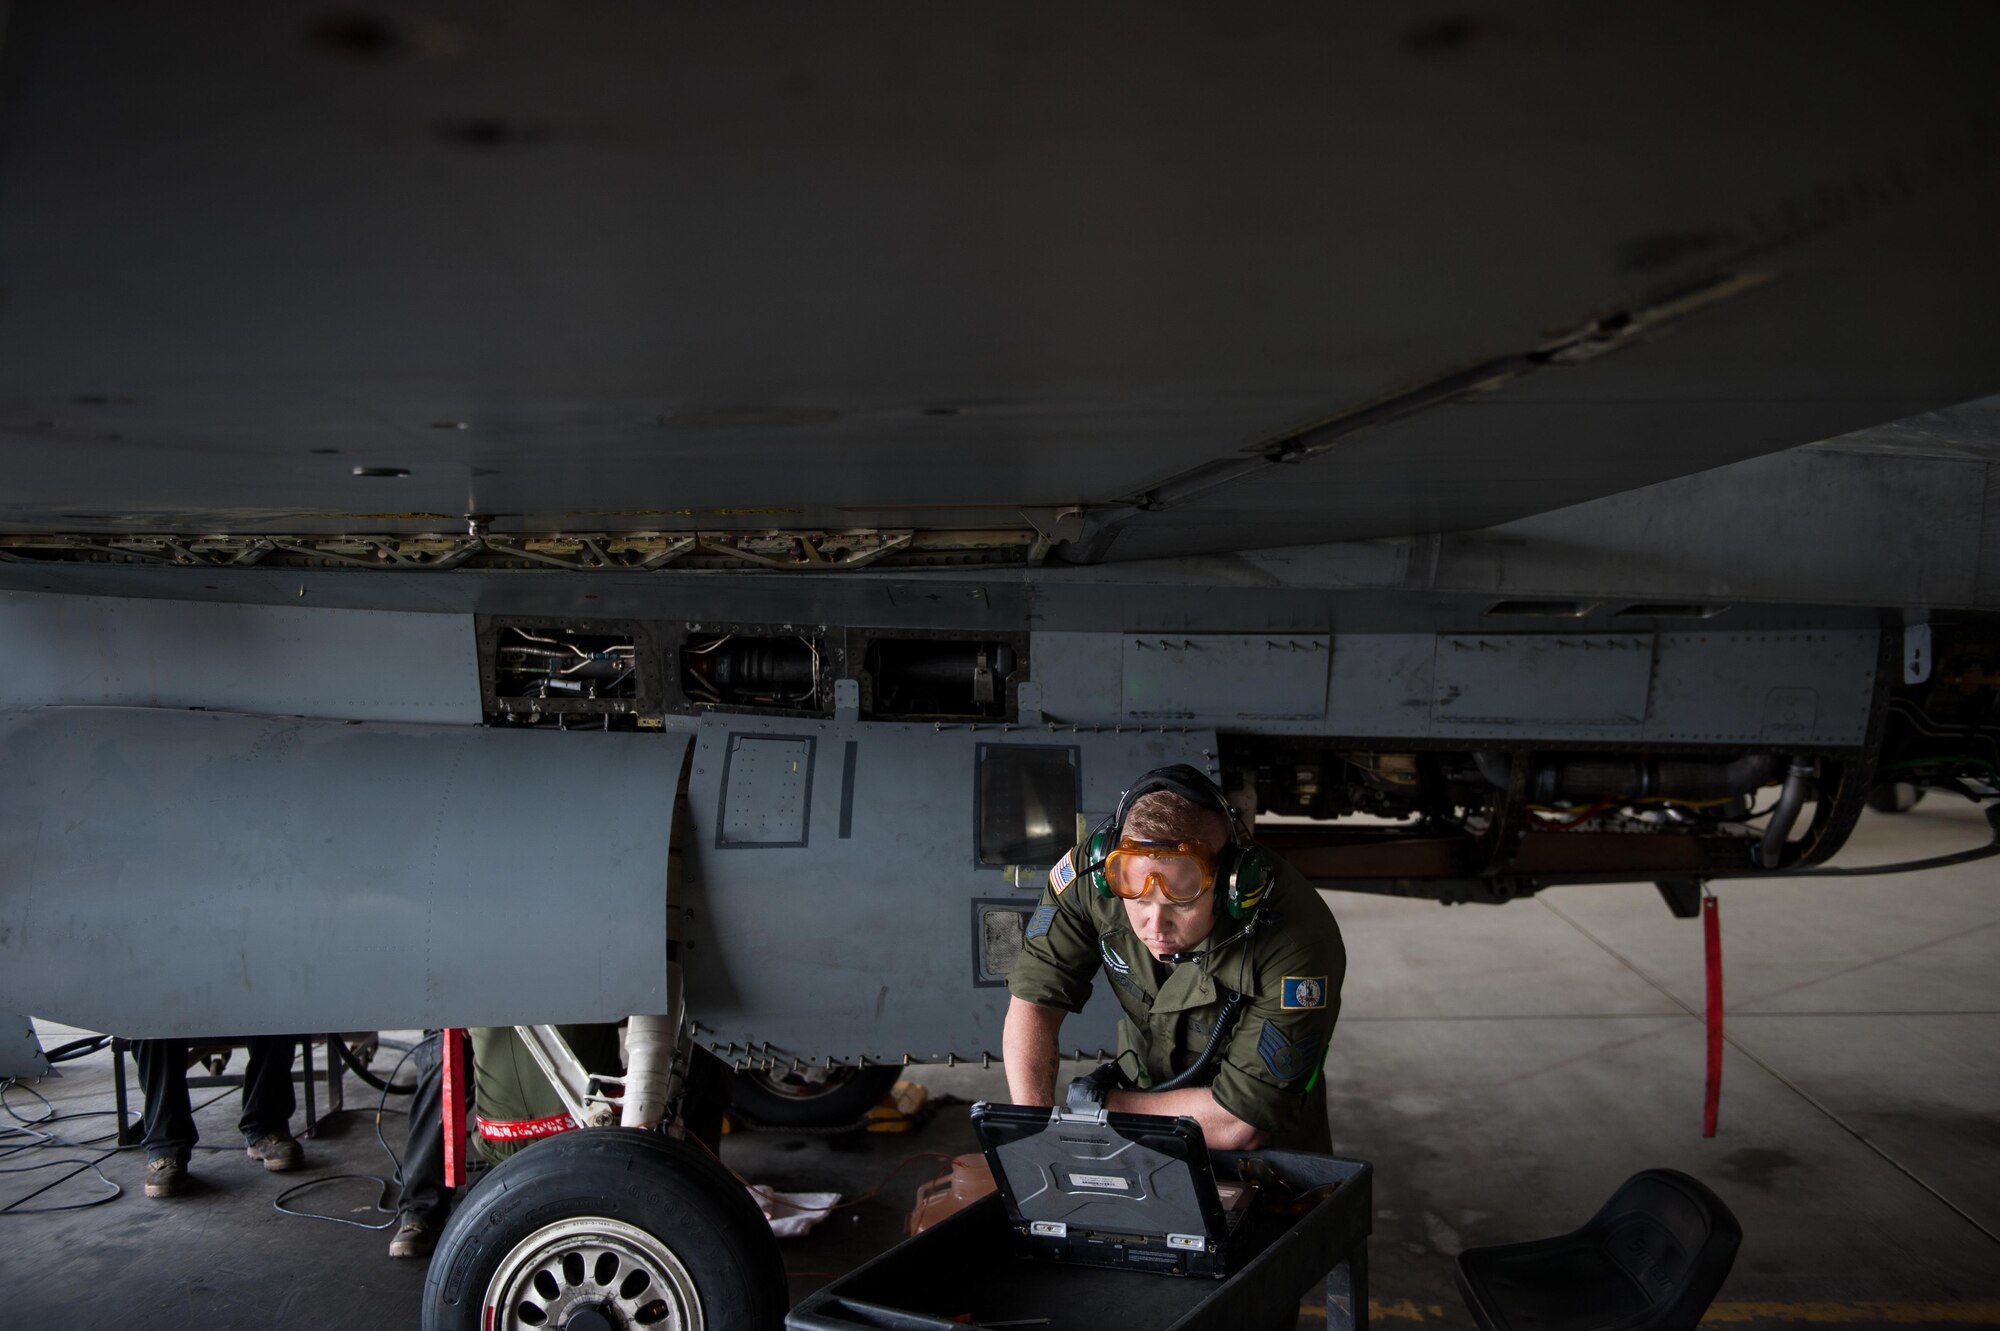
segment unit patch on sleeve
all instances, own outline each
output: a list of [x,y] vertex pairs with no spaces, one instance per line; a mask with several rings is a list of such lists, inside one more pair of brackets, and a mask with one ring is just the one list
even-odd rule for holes
[[1326,976],[1307,977],[1287,976],[1282,979],[1281,1007],[1288,1010],[1322,1009],[1326,1000]]
[[1042,905],[1035,911],[1024,933],[1024,938],[1031,939],[1043,936],[1049,933],[1051,925],[1057,912],[1057,907],[1053,905]]
[[1075,879],[1075,871],[1072,858],[1074,854],[1074,849],[1064,854],[1062,858],[1050,871],[1050,884],[1056,895],[1060,896]]
[[1281,1082],[1290,1083],[1312,1069],[1317,1041],[1298,1043],[1288,1040],[1275,1025],[1267,1023],[1259,1039],[1258,1051],[1269,1070]]

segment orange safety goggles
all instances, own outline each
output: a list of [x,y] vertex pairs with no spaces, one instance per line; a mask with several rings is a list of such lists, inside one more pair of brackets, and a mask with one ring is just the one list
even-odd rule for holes
[[1177,905],[1189,905],[1214,886],[1215,870],[1212,858],[1204,845],[1187,842],[1157,842],[1126,838],[1105,859],[1105,881],[1114,894],[1126,900],[1139,900],[1155,889],[1164,901]]

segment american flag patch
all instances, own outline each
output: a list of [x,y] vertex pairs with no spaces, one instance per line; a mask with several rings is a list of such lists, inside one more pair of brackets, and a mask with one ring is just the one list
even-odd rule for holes
[[1076,876],[1072,860],[1074,850],[1065,853],[1061,860],[1050,870],[1050,883],[1055,893],[1059,896],[1072,884]]

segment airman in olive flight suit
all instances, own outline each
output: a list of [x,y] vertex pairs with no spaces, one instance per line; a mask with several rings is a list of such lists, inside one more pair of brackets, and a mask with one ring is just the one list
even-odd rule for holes
[[[1346,960],[1338,925],[1317,891],[1282,861],[1255,914],[1245,922],[1216,907],[1213,928],[1176,963],[1158,959],[1135,930],[1127,902],[1096,887],[1087,871],[1086,845],[1074,848],[1058,865],[1026,930],[1023,951],[1008,981],[1014,1000],[1059,1013],[1080,1011],[1091,992],[1094,973],[1101,968],[1125,1012],[1120,1025],[1120,1065],[1143,1091],[1192,1066],[1206,1046],[1229,989],[1246,996],[1242,1009],[1203,1082],[1219,1108],[1250,1129],[1236,1143],[1328,1152],[1331,1146],[1321,1066],[1337,1016]],[[1156,1109],[1139,1102],[1109,1106],[1134,1112],[1185,1112],[1162,1097]]]
[[[476,1027],[471,1030],[475,1087],[475,1148],[489,1164],[497,1164],[542,1137],[571,1130],[576,1126],[558,1093],[512,1027]],[[558,1030],[586,1070],[614,1075],[623,1067],[616,1023],[558,1026]]]

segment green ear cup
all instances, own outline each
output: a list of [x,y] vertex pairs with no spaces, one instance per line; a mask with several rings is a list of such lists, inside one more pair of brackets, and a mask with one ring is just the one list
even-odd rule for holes
[[1240,847],[1230,868],[1230,880],[1226,900],[1227,910],[1234,919],[1248,919],[1257,909],[1276,877],[1276,863],[1274,857],[1262,848],[1253,845]]
[[1104,862],[1114,845],[1111,841],[1111,829],[1107,826],[1099,829],[1087,842],[1084,849],[1085,865],[1094,866],[1090,871],[1090,881],[1099,897],[1108,897],[1112,895],[1104,869]]

